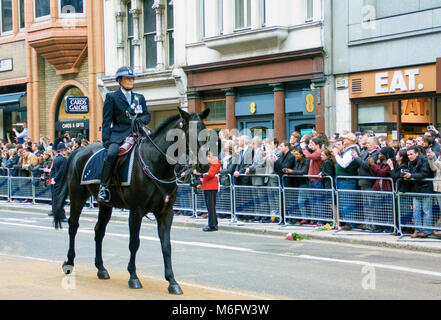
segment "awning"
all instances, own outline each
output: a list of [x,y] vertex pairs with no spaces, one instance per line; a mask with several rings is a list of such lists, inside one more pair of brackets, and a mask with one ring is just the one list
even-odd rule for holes
[[12,112],[10,111],[26,111],[26,108],[20,106],[20,98],[26,95],[26,92],[18,92],[14,93],[4,94],[0,95],[0,110]]

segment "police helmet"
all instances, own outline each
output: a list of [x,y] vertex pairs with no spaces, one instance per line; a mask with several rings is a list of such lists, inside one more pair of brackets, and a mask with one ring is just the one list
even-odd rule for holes
[[66,146],[64,142],[59,142],[56,148],[56,150],[57,152],[67,150]]
[[116,80],[117,81],[118,81],[120,77],[126,77],[135,78],[135,74],[134,70],[130,67],[126,66],[123,66],[118,69],[115,76]]

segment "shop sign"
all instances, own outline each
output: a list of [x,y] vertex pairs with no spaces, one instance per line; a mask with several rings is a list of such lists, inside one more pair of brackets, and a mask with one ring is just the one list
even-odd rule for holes
[[309,94],[307,95],[306,96],[306,111],[309,113],[313,113],[315,109],[315,101],[314,96],[313,94]]
[[56,123],[56,131],[68,131],[85,130],[89,129],[89,120],[74,120],[70,121],[61,121]]
[[250,110],[251,114],[255,115],[253,114],[255,114],[257,110],[256,109],[256,103],[254,102],[253,101],[250,105]]
[[0,72],[5,72],[14,70],[13,69],[13,59],[11,58],[7,58],[9,59],[4,59],[0,60]]
[[88,113],[89,111],[89,101],[88,97],[71,97],[69,96],[65,98],[65,112],[69,114],[81,114]]
[[405,94],[431,92],[436,91],[436,64],[431,65],[419,66],[404,68],[387,70],[362,73],[350,75],[350,94],[352,99],[353,98],[376,97],[381,96]]

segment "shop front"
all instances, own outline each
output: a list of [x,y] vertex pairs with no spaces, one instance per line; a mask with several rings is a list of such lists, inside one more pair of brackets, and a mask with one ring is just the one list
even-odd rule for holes
[[212,64],[191,66],[183,68],[188,78],[188,98],[189,112],[199,112],[208,107],[215,112],[212,119],[207,119],[207,127],[218,130],[225,128],[230,130],[235,129],[254,135],[273,136],[281,141],[287,138],[295,130],[306,133],[312,131],[312,127],[317,127],[319,132],[324,132],[323,109],[323,89],[314,87],[313,82],[318,83],[324,79],[323,72],[323,52],[321,48],[298,52],[291,52],[282,54],[247,58],[238,60],[217,62]]
[[59,138],[67,134],[71,137],[81,137],[89,140],[89,127],[90,113],[89,98],[83,94],[83,92],[77,87],[72,86],[67,88],[65,92],[60,96],[55,117],[56,120],[55,125],[55,138]]
[[27,123],[27,110],[26,95],[26,91],[19,92],[15,92],[11,93],[0,94],[0,115],[1,119],[0,123],[2,124],[1,137],[6,140],[9,134],[11,141],[14,141],[14,133],[13,128],[20,132],[23,130],[23,123]]
[[363,132],[371,130],[378,136],[386,136],[391,140],[397,140],[401,138],[416,137],[425,133],[428,125],[433,124],[441,128],[441,100],[437,95],[436,77],[437,71],[436,64],[415,66],[353,74],[350,75],[350,96],[352,107],[352,130]]

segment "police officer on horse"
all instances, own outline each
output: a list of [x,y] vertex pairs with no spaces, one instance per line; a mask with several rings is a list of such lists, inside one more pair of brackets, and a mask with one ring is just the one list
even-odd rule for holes
[[107,150],[107,155],[104,161],[98,196],[98,201],[107,203],[110,202],[110,193],[108,188],[114,164],[115,164],[120,146],[131,133],[138,131],[141,126],[149,124],[151,117],[146,105],[145,97],[141,94],[135,93],[132,91],[134,84],[135,73],[132,68],[125,66],[117,70],[115,77],[120,86],[118,90],[107,94],[104,102],[103,109],[102,137],[103,145]]

